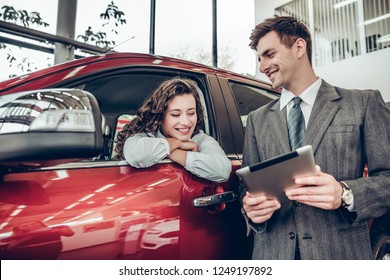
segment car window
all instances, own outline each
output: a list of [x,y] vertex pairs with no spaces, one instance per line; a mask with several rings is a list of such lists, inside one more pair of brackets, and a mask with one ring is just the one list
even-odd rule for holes
[[[135,113],[133,114],[123,114],[118,117],[116,123],[116,125],[113,138],[114,140],[112,143],[111,154],[111,158],[116,158],[117,154],[115,150],[116,142],[118,133],[122,130],[125,125],[131,122],[136,115]],[[209,126],[207,114],[207,109],[203,92],[201,90],[198,86],[197,89],[199,95],[200,99],[200,100],[204,109],[204,125],[203,129],[205,133],[209,134]],[[140,103],[139,106],[141,105]]]
[[249,113],[277,98],[277,95],[268,91],[264,89],[231,81],[230,80],[229,84],[235,97],[237,105],[240,115],[242,123],[244,128],[246,127],[247,117]]
[[135,114],[139,105],[162,81],[166,80],[170,76],[158,74],[150,75],[142,73],[133,73],[129,73],[119,74],[96,78],[96,79],[86,82],[83,89],[92,93],[98,101],[102,113],[109,119],[112,114],[117,116],[124,113],[131,114]]
[[[129,72],[125,73],[118,73],[113,75],[95,78],[87,81],[77,87],[90,92],[95,96],[98,101],[100,108],[105,120],[103,131],[104,132],[105,152],[99,159],[111,159],[116,157],[115,146],[118,132],[122,130],[123,126],[130,122],[134,117],[139,107],[142,103],[152,92],[160,84],[164,81],[175,76],[179,76],[177,72],[173,73],[165,72]],[[198,92],[204,108],[205,120],[205,127],[203,128],[206,133],[209,133],[209,126],[206,102],[204,93],[201,88],[203,88],[201,78],[186,76],[186,78],[190,78],[196,82],[198,86]]]

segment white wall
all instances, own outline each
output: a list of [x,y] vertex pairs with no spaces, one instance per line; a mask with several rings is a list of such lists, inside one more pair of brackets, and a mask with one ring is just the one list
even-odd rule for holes
[[279,7],[291,1],[292,0],[254,0],[255,4],[255,18],[256,24],[259,23],[265,19],[273,16],[275,11],[275,8]]
[[[368,89],[368,88],[380,90],[383,97],[386,102],[390,102],[390,48],[385,49],[358,56],[326,65],[319,66],[315,68],[315,73],[328,82],[334,85],[347,88],[362,89]],[[266,18],[274,16],[274,9],[290,1],[282,0],[255,0],[255,21],[254,25],[258,24]],[[257,63],[256,76],[263,80],[268,81],[267,77],[259,72]]]
[[331,84],[346,88],[367,89],[376,89],[380,90],[383,97],[386,102],[390,102],[390,66],[389,68],[390,60],[390,48],[377,51],[329,64],[316,67],[315,70],[316,74]]

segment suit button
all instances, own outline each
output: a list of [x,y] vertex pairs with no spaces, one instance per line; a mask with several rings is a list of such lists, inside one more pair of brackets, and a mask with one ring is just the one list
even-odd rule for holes
[[291,232],[290,231],[289,235],[288,235],[290,239],[294,239],[295,237],[295,233]]
[[295,201],[293,202],[294,206],[298,207],[301,206],[301,203],[297,201]]

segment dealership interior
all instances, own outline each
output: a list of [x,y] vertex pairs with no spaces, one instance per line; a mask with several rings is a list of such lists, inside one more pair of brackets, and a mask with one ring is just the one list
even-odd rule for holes
[[[117,29],[121,31],[118,25],[126,19],[135,35],[117,41],[116,45],[125,44],[125,51],[130,51],[189,58],[194,61],[199,60],[201,56],[192,54],[196,52],[208,53],[209,59],[203,63],[255,76],[267,82],[266,77],[258,71],[253,52],[247,47],[250,30],[259,22],[274,15],[293,15],[306,24],[313,35],[313,65],[318,75],[325,77],[331,83],[348,88],[375,88],[380,90],[386,102],[390,102],[390,86],[386,78],[387,68],[386,61],[390,61],[390,0],[384,0],[296,0],[292,1],[284,0],[269,1],[259,0],[244,0],[241,7],[236,7],[236,1],[203,0],[187,3],[175,0],[163,1],[154,0],[129,2],[119,0],[106,3],[107,7],[106,13],[115,11],[119,14],[111,17],[111,21],[116,20]],[[46,64],[55,64],[95,53],[106,52],[107,48],[97,46],[92,42],[84,43],[81,35],[77,35],[76,30],[84,18],[84,11],[92,8],[85,5],[84,1],[72,0],[51,1],[47,9],[52,16],[51,31],[33,24],[10,25],[12,20],[0,21],[0,42],[8,46],[16,46],[46,54]],[[201,13],[206,22],[201,26],[202,35],[198,32],[195,38],[188,39],[189,44],[175,38],[175,32],[171,32],[172,28],[178,29],[175,23],[168,23],[169,18],[182,16],[176,12],[186,9],[189,4],[194,14]],[[4,4],[15,5],[15,9],[25,9],[21,1],[6,0]],[[245,20],[245,27],[228,19],[236,14]],[[197,30],[196,22],[186,20],[183,24],[187,30]],[[195,45],[197,41],[204,41],[203,45],[197,49],[191,49],[189,45]],[[231,56],[232,63],[223,63],[221,56]],[[240,30],[238,35],[232,31],[236,25],[247,30]],[[40,12],[44,7],[33,7],[29,12]],[[180,50],[172,48],[172,40],[178,41],[174,46],[181,45]],[[246,60],[245,66],[233,68],[228,66],[243,64]],[[142,47],[135,46],[137,40],[142,41]],[[42,11],[42,22],[48,16]],[[142,18],[134,16],[134,11],[140,14]],[[166,43],[163,38],[169,38],[170,42]],[[118,13],[123,11],[127,11],[122,16]],[[134,17],[139,23],[131,22]],[[104,11],[104,4],[98,12]],[[108,32],[119,32],[113,29]],[[137,31],[142,27],[142,31]]]
[[[0,139],[5,139],[0,164],[0,259],[118,259],[122,260],[179,259],[234,259],[236,252],[243,251],[239,259],[250,260],[256,240],[267,226],[275,233],[275,225],[267,220],[252,222],[244,209],[243,197],[253,198],[245,189],[245,182],[233,172],[246,165],[246,172],[273,166],[282,149],[287,151],[279,161],[301,156],[291,143],[289,116],[293,111],[300,120],[300,133],[309,135],[311,176],[331,177],[332,196],[339,204],[333,208],[315,207],[309,199],[302,202],[288,196],[286,187],[281,193],[288,198],[288,206],[274,216],[305,217],[311,216],[335,227],[329,236],[298,226],[279,239],[293,244],[290,256],[268,251],[270,257],[301,260],[299,241],[312,245],[318,236],[348,248],[334,259],[370,259],[373,251],[374,259],[390,260],[390,241],[388,191],[389,159],[383,159],[388,154],[390,109],[390,87],[388,72],[390,57],[390,0],[104,0],[92,7],[92,1],[72,0],[47,1],[47,8],[29,0],[5,0],[0,7],[0,59],[6,67],[0,77]],[[306,63],[314,77],[300,93],[305,92],[314,84],[318,86],[307,111],[296,110],[300,103],[293,104],[294,93],[274,84],[283,73],[283,62],[267,75],[261,73],[258,55],[249,45],[251,32],[257,24],[275,16],[292,16],[307,26],[311,35],[313,49],[310,63]],[[165,114],[175,96],[166,99],[161,109],[145,109],[146,113],[158,111],[152,123],[155,130],[147,128],[137,131],[130,126],[141,119],[140,106],[161,83],[173,77],[188,78],[193,85],[194,105],[189,110],[196,121],[186,127],[176,125],[171,131],[188,134],[183,142],[192,142],[200,131],[211,138],[212,148],[220,152],[229,170],[224,178],[213,181],[188,170],[186,164],[169,157],[177,148],[186,154],[198,151],[198,146],[170,147],[175,137],[164,133]],[[167,151],[150,165],[133,166],[124,156],[124,142],[134,134],[145,131],[160,139]],[[347,219],[357,213],[354,202],[346,204],[344,193],[352,194],[348,180],[365,191],[358,194],[370,201],[360,209],[369,209],[356,224]],[[334,249],[324,246],[317,259],[331,259]],[[352,252],[357,239],[366,241],[366,248]],[[326,172],[315,167],[314,156],[327,168]],[[348,232],[351,242],[345,245],[339,237]],[[278,177],[290,165],[271,170]],[[332,88],[320,96],[319,86]],[[297,187],[313,187],[317,182],[304,183]],[[292,97],[281,106],[287,91]],[[269,117],[275,110],[280,118]],[[137,151],[153,142],[144,142]],[[372,215],[370,207],[379,211]],[[321,77],[326,83],[316,83]]]

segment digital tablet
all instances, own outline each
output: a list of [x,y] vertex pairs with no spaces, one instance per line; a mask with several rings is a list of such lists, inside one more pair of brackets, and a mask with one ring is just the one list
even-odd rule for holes
[[281,199],[286,197],[284,193],[286,189],[296,187],[294,180],[299,177],[316,175],[315,162],[311,145],[307,145],[299,148],[296,150],[280,156],[249,166],[237,170],[236,174],[245,184],[249,193],[254,194],[263,194],[269,197]]

